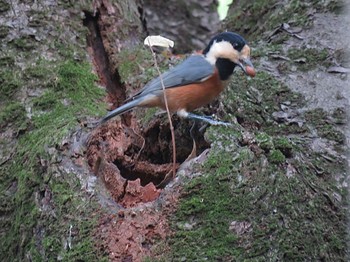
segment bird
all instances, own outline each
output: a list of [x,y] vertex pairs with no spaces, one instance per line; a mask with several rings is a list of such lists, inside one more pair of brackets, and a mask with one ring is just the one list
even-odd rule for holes
[[179,117],[203,121],[213,125],[226,125],[226,122],[219,121],[207,116],[202,116],[192,113],[192,111],[208,104],[216,98],[223,91],[227,84],[236,67],[240,67],[247,76],[254,77],[256,73],[253,65],[250,59],[250,48],[244,38],[236,33],[227,31],[215,35],[210,41],[208,45],[201,53],[191,55],[181,63],[175,66],[149,82],[138,92],[133,96],[126,100],[124,104],[108,113],[102,120],[103,123],[116,116],[129,111],[137,107],[158,107],[164,110],[166,109],[164,97],[164,91],[166,96],[169,112],[176,113]]

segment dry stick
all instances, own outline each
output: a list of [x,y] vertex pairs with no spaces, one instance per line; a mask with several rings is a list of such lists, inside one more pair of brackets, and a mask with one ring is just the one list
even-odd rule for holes
[[171,135],[172,139],[173,153],[173,167],[172,165],[173,179],[176,175],[176,144],[174,132],[174,128],[172,123],[171,116],[168,105],[168,103],[166,95],[165,88],[162,76],[156,59],[156,55],[151,46],[149,39],[148,40],[150,49],[152,53],[153,58],[155,63],[155,66],[159,75],[163,91],[164,100],[168,118],[169,120]]
[[136,133],[136,132],[133,127],[132,130],[134,133],[136,135],[140,138],[142,139],[142,144],[141,148],[137,154],[135,158],[137,160],[139,159],[140,155],[143,150],[145,146],[145,139],[140,134]]

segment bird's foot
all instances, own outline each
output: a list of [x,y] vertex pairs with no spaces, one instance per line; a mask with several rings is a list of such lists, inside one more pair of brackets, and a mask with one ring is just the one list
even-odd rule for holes
[[187,118],[189,118],[197,120],[203,121],[210,124],[210,125],[214,125],[219,126],[219,125],[223,126],[228,127],[232,126],[232,124],[228,122],[219,121],[214,119],[210,116],[202,116],[191,113],[188,113]]

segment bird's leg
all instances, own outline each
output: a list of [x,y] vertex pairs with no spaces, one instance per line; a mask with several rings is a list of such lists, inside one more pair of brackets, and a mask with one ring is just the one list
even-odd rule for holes
[[232,126],[232,124],[227,122],[218,121],[209,116],[201,116],[191,113],[188,112],[184,109],[180,109],[182,110],[177,111],[177,115],[180,117],[193,119],[195,120],[199,120],[210,124],[214,126],[220,126],[218,125],[225,126]]
[[209,116],[202,116],[191,113],[188,112],[183,109],[178,111],[177,112],[177,113],[180,117],[203,121],[212,125],[233,126],[231,125],[233,124],[226,122],[218,121]]
[[197,120],[203,121],[210,124],[211,125],[217,125],[228,126],[232,126],[232,124],[230,123],[216,120],[209,116],[202,116],[191,113],[188,113],[187,119],[188,118],[189,118]]

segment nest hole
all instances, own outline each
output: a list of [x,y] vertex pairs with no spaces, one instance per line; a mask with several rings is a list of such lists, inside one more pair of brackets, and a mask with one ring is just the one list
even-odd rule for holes
[[[118,202],[123,204],[128,198],[126,206],[129,206],[138,202],[147,202],[156,198],[159,194],[159,190],[165,186],[164,180],[168,174],[172,171],[173,163],[173,150],[171,133],[168,121],[165,119],[154,118],[144,130],[138,129],[138,126],[132,128],[116,121],[111,121],[99,127],[92,133],[88,142],[87,155],[88,161],[97,176],[102,178],[102,180],[114,199]],[[193,141],[190,134],[190,130],[192,126],[192,122],[174,117],[173,120],[176,144],[176,153],[177,167],[186,160],[191,153],[193,148]],[[197,156],[211,145],[205,141],[203,132],[199,132],[199,127],[194,127],[191,135],[195,138],[196,148],[196,152]],[[153,198],[149,197],[149,192],[157,190],[158,194]],[[130,200],[130,195],[136,200]],[[128,188],[129,184],[134,188]]]
[[[155,185],[159,185],[164,179],[167,173],[171,171],[173,160],[173,148],[170,128],[169,123],[163,123],[157,119],[154,121],[141,133],[142,141],[133,141],[127,149],[123,158],[119,156],[112,162],[117,166],[120,171],[120,175],[127,180],[135,180],[139,178],[142,186],[152,183]],[[192,151],[193,145],[193,141],[190,134],[192,123],[176,118],[173,121],[175,135],[176,149],[176,158],[178,166],[186,160]],[[198,128],[194,128],[192,134],[195,139],[197,148],[197,156],[211,145],[205,141],[202,131],[201,133]]]

